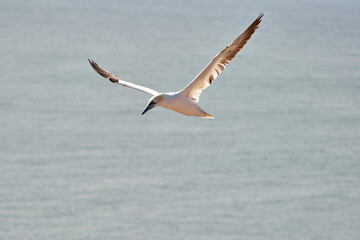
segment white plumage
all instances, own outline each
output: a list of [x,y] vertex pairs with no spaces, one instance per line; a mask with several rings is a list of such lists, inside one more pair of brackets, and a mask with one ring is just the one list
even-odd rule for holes
[[155,107],[159,106],[176,111],[181,114],[189,116],[194,116],[206,118],[214,118],[202,109],[197,103],[203,90],[210,86],[227,65],[244,46],[258,27],[264,14],[260,14],[254,22],[237,38],[222,51],[214,57],[206,67],[182,90],[177,92],[161,93],[149,88],[125,81],[108,71],[102,68],[96,63],[89,59],[89,61],[94,70],[102,76],[108,79],[112,82],[144,92],[154,96],[150,99],[142,114]]

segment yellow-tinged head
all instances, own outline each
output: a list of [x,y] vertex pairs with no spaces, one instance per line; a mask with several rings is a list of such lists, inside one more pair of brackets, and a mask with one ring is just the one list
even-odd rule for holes
[[154,96],[151,98],[150,99],[147,105],[147,106],[142,113],[143,116],[147,111],[148,111],[155,107],[159,106],[159,103],[164,99],[163,94],[159,94],[159,95]]

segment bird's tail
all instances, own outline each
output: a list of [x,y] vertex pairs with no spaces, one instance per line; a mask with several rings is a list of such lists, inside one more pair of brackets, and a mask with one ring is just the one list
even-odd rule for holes
[[202,112],[206,115],[204,116],[202,116],[202,118],[213,119],[214,119],[214,117],[208,113],[204,111]]

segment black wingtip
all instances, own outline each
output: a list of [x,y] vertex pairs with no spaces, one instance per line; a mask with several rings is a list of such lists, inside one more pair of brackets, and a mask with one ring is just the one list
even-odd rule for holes
[[264,15],[263,11],[262,13],[256,18],[260,20]]

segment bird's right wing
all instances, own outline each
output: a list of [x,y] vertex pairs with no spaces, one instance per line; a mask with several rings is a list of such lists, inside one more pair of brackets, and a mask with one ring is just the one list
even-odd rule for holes
[[97,63],[92,60],[88,59],[90,64],[95,71],[99,74],[105,78],[109,79],[111,82],[119,84],[123,86],[135,89],[152,95],[157,95],[160,94],[156,91],[152,89],[142,86],[132,83],[125,81],[119,78],[119,77],[108,71],[99,66]]
[[222,51],[212,59],[208,65],[198,74],[190,84],[183,89],[180,93],[196,102],[198,102],[201,94],[204,89],[211,85],[228,64],[235,56],[244,46],[258,27],[261,22],[261,18],[264,16],[262,12],[257,18],[242,34],[231,43]]

